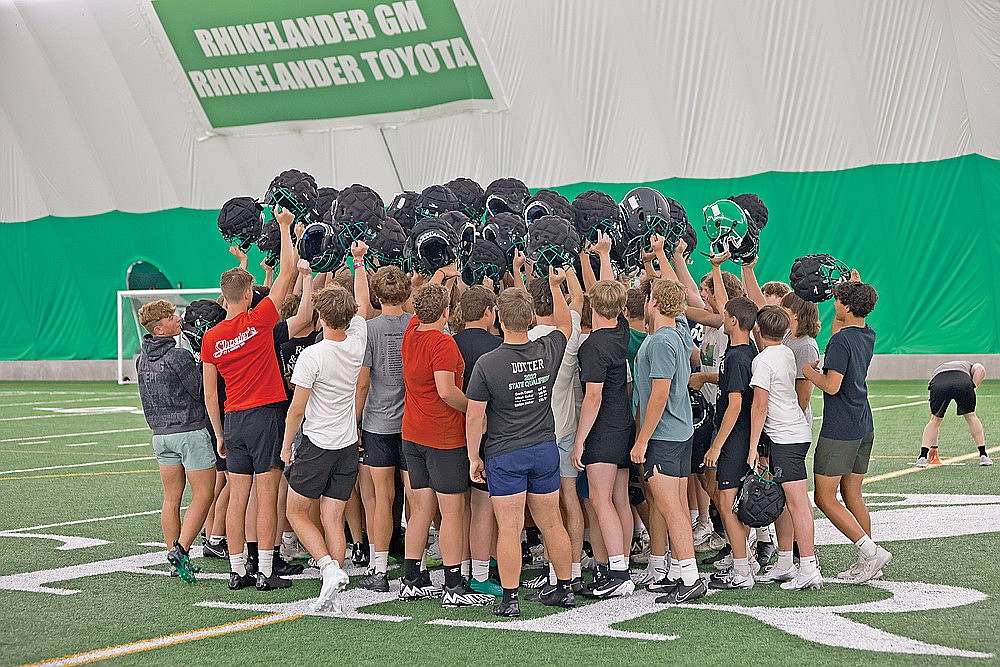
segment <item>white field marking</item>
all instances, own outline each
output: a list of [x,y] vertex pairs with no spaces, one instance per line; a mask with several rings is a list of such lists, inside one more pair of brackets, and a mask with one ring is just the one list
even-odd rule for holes
[[119,448],[129,448],[146,447],[151,446],[150,443],[138,443],[134,444],[125,444],[116,446]]
[[81,399],[58,399],[46,401],[38,401],[14,403],[0,404],[0,408],[14,408],[18,407],[42,405],[47,406],[55,404],[62,404],[88,402],[111,400],[122,398],[124,396],[106,396],[102,397]]
[[[911,467],[868,477],[863,480],[862,484],[868,484],[898,477],[923,471],[932,470],[941,466],[929,466],[925,468]],[[978,451],[953,457],[941,459],[943,465],[955,464],[964,461],[975,459],[979,457]],[[995,446],[986,450],[990,454],[1000,452],[1000,446]]]
[[91,441],[93,442],[74,443],[70,443],[65,445],[65,446],[70,447],[77,447],[93,445],[99,443],[96,441]]
[[147,457],[141,457],[121,459],[93,462],[42,467],[27,469],[0,471],[0,475],[29,472],[92,466],[112,464],[127,462],[142,461],[155,459],[155,456],[149,456]]
[[[143,415],[141,408],[125,406],[116,406],[112,408],[100,409],[92,409],[76,411],[63,411],[58,414],[35,415],[18,417],[10,417],[0,418],[0,422],[32,420],[48,418],[64,418],[84,416],[101,416],[109,414],[130,414]],[[56,410],[54,407],[50,410]]]
[[62,542],[61,546],[56,547],[56,550],[64,551],[111,544],[112,542],[106,540],[75,536],[69,536],[50,534],[17,532],[7,531],[0,531],[0,537],[9,537],[32,538],[56,540]]
[[149,427],[131,428],[107,430],[86,432],[59,434],[40,436],[23,437],[0,439],[0,443],[15,442],[38,444],[44,444],[40,442],[36,443],[40,437],[50,439],[98,435],[142,431],[150,431]]
[[33,441],[21,443],[28,446],[48,444],[49,440],[39,440],[37,441]]
[[[872,530],[880,544],[899,541],[931,539],[1000,532],[1000,496],[994,496],[993,504],[957,505],[926,504],[921,506],[892,509],[882,509],[871,513]],[[815,545],[850,544],[850,540],[843,535],[826,517],[815,521]],[[939,495],[940,500],[947,501],[948,496]]]
[[[875,412],[899,408],[910,407],[920,405],[926,405],[928,401],[915,401],[906,403],[871,408],[871,412]],[[821,415],[813,417],[813,421],[821,421],[824,417]]]
[[44,396],[59,395],[72,395],[95,396],[105,395],[110,396],[131,396],[136,394],[125,391],[0,391],[0,397],[30,395],[40,395]]
[[[64,522],[40,525],[17,529],[10,531],[0,531],[0,533],[17,532],[24,532],[59,527],[108,521],[113,520],[158,514],[162,511],[159,509],[146,511],[86,519],[68,521]],[[182,506],[181,510],[187,509],[187,506]]]
[[272,624],[295,619],[298,615],[288,615],[272,614],[197,630],[173,634],[133,643],[119,645],[30,664],[23,667],[59,667],[84,664],[159,648],[253,629]]

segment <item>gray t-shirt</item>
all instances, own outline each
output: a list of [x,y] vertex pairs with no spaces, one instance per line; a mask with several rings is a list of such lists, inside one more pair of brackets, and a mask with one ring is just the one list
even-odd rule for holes
[[693,435],[693,419],[688,387],[691,372],[690,357],[694,345],[686,319],[682,316],[677,318],[675,327],[662,326],[647,337],[640,347],[636,357],[634,382],[639,396],[640,426],[645,417],[645,411],[652,389],[652,379],[672,379],[667,402],[660,420],[653,433],[652,439],[684,442]]
[[[783,345],[791,349],[794,356],[795,368],[795,380],[806,379],[801,369],[819,359],[818,345],[815,338],[804,336],[797,338],[793,338],[789,333],[783,340]],[[805,415],[808,422],[811,425],[813,421],[813,414],[811,409],[811,405],[807,405]]]
[[412,316],[409,312],[398,316],[381,315],[367,322],[368,336],[362,365],[370,369],[370,387],[362,415],[362,429],[371,433],[389,435],[401,433],[405,391],[401,350],[403,336]]
[[932,375],[932,378],[940,373],[951,371],[957,371],[965,373],[972,377],[973,371],[972,371],[974,363],[969,361],[960,360],[956,360],[943,363],[935,369]]
[[551,406],[552,392],[567,343],[565,335],[557,329],[550,333],[524,344],[502,344],[496,349],[481,356],[474,367],[466,393],[470,400],[486,402],[486,435],[483,450],[485,460],[541,443],[555,441],[555,424]]

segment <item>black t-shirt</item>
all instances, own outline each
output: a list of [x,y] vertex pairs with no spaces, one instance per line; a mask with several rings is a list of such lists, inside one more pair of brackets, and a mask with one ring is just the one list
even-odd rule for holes
[[752,362],[757,353],[754,347],[749,344],[729,346],[721,362],[719,372],[719,395],[717,401],[715,417],[717,427],[721,426],[722,420],[729,406],[729,392],[740,392],[742,400],[740,413],[732,432],[746,438],[750,430],[750,418],[753,399],[753,389],[750,384],[752,376]]
[[866,381],[868,369],[873,356],[876,334],[867,324],[864,328],[853,326],[845,327],[831,337],[824,354],[824,372],[835,371],[844,375],[840,389],[835,395],[824,393],[823,422],[820,435],[829,439],[844,440],[859,440],[874,433],[873,419],[867,393]]
[[631,398],[628,388],[627,362],[630,337],[628,320],[620,314],[616,328],[595,329],[581,345],[578,354],[581,380],[586,388],[586,383],[603,383],[602,402],[595,422],[586,439],[587,443],[598,441],[607,435],[619,437],[622,432],[631,431],[634,427],[634,419],[631,408]]
[[293,370],[298,357],[302,350],[311,345],[315,344],[314,332],[310,330],[307,334],[301,337],[293,338],[289,339],[278,347],[279,365],[285,384],[289,399],[293,397],[293,390],[290,386],[290,381]]
[[562,331],[556,330],[536,340],[522,344],[503,344],[493,351],[482,355],[475,365],[467,389],[467,395],[470,400],[487,402],[486,415],[487,430],[483,450],[484,460],[544,442],[555,441],[555,424],[550,405],[552,390],[568,341]]
[[463,387],[468,387],[473,368],[481,356],[499,347],[503,339],[485,330],[476,328],[466,328],[453,337],[464,360],[465,367]]

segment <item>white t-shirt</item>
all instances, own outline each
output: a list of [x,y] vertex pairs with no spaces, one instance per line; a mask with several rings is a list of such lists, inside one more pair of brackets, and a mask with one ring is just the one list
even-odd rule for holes
[[791,349],[783,345],[771,345],[762,350],[752,361],[752,371],[751,386],[763,388],[769,392],[768,410],[763,430],[775,444],[794,444],[811,442],[812,435],[810,426],[799,406],[795,389],[795,380],[796,372],[794,355]]
[[306,405],[303,432],[313,444],[322,449],[335,450],[345,448],[357,442],[357,430],[355,418],[355,399],[356,387],[367,343],[367,325],[364,318],[356,315],[349,324],[344,342],[325,339],[304,349],[300,354],[294,369],[291,380],[293,385],[313,389]]
[[[701,373],[719,374],[721,363],[728,346],[728,338],[722,327],[715,328],[706,325],[703,329],[704,333],[701,348]],[[702,394],[712,405],[716,404],[719,392],[718,383],[705,383],[701,390]]]
[[[579,378],[579,368],[578,353],[581,341],[581,315],[571,310],[572,326],[572,333],[568,341],[552,390],[551,407],[555,423],[555,431],[557,439],[568,437],[576,433],[583,396],[583,390]],[[534,341],[557,329],[554,325],[537,325],[529,330],[528,335],[529,339]]]

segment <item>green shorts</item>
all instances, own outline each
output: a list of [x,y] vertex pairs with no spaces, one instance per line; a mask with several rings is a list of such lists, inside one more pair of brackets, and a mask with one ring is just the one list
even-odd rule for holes
[[215,467],[216,463],[212,442],[207,429],[203,428],[198,430],[172,434],[154,435],[152,442],[155,455],[159,464],[166,466],[174,466],[181,465],[187,470],[197,471]]
[[836,440],[820,436],[817,445],[814,456],[814,474],[837,477],[852,474],[866,474],[873,447],[874,433],[864,438],[857,440]]

